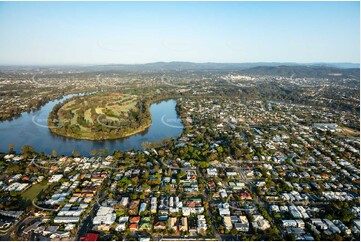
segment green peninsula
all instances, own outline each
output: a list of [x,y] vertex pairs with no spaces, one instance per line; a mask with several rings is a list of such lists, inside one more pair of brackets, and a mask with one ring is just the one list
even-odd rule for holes
[[79,139],[92,140],[102,140],[123,138],[145,130],[151,125],[151,118],[149,110],[149,104],[146,100],[135,95],[125,94],[117,92],[102,92],[85,96],[77,96],[56,105],[50,113],[48,120],[49,129],[54,133],[62,136]]

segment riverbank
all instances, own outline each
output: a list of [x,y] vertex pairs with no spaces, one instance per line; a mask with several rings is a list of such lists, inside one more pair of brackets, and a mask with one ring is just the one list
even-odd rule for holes
[[125,138],[141,133],[147,130],[151,125],[151,121],[152,122],[150,119],[149,124],[143,126],[131,132],[129,132],[125,134],[114,136],[109,136],[106,138],[97,137],[95,133],[93,137],[78,136],[80,137],[68,135],[66,135],[60,132],[57,131],[59,130],[55,127],[49,127],[49,130],[53,133],[57,135],[69,138],[77,139],[82,140],[95,141],[114,140]]

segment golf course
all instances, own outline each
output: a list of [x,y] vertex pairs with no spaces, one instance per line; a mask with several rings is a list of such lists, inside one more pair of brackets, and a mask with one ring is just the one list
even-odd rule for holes
[[126,137],[137,133],[143,131],[149,127],[151,123],[151,119],[149,109],[149,105],[146,100],[142,99],[135,95],[125,94],[117,92],[102,92],[85,96],[80,96],[74,97],[62,103],[57,104],[49,114],[48,123],[49,129],[54,133],[59,135],[78,139],[95,140],[101,140],[114,139]]

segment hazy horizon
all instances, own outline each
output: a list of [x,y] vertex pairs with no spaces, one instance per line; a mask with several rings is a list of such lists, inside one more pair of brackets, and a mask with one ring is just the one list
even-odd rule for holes
[[257,62],[203,62],[181,61],[153,61],[155,62],[135,63],[104,63],[100,64],[92,63],[80,63],[58,64],[1,64],[0,62],[0,67],[60,67],[65,66],[63,67],[72,66],[76,67],[99,66],[125,65],[145,65],[165,63],[169,64],[172,63],[183,63],[200,64],[198,65],[207,64],[225,64],[233,65],[231,64],[247,65],[245,64],[255,65],[260,64],[260,66],[267,66],[267,64],[282,65],[293,65],[297,66],[316,65],[356,65],[360,66],[360,63],[354,62],[324,62],[320,61],[312,62],[294,62],[290,61],[284,62],[265,62],[261,61]]
[[101,65],[124,64],[144,64],[158,62],[230,63],[301,63],[305,64],[316,63],[360,63],[360,45],[359,2],[0,2],[0,31],[4,33],[0,41],[0,65],[34,66],[59,65]]

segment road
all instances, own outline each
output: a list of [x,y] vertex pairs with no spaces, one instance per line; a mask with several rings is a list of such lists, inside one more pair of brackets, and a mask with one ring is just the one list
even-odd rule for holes
[[99,206],[96,202],[91,206],[93,206],[91,210],[87,216],[81,223],[81,225],[78,231],[78,234],[76,240],[78,240],[81,238],[79,237],[85,236],[85,235],[89,229],[90,225],[91,226],[93,218],[95,214],[99,207]]
[[[29,234],[23,234],[27,232],[28,232],[33,229],[35,229],[40,225],[42,218],[34,217],[27,217],[27,218],[23,220],[21,224],[19,224],[18,228],[19,228],[17,232],[16,233],[16,238],[20,238],[20,236],[24,236],[23,240],[28,240],[29,236]],[[31,223],[31,224],[28,228],[27,226]],[[27,228],[24,227],[26,226]],[[31,233],[30,234],[31,236]]]
[[[256,190],[256,188],[253,182],[249,179],[247,177],[244,173],[244,170],[240,167],[238,167],[234,165],[233,168],[237,170],[238,170],[240,177],[243,182],[249,186],[250,190],[253,195],[252,197],[253,197],[255,203],[258,204],[263,207],[264,210],[268,212],[269,211],[269,207],[268,203],[263,201],[258,194]],[[277,225],[276,224],[273,218],[272,217],[272,221],[269,221],[271,225],[277,227],[280,232],[282,231],[280,227]],[[240,208],[239,210],[241,210]]]
[[58,209],[54,209],[46,208],[41,207],[36,204],[35,203],[35,197],[32,201],[32,205],[38,209],[46,211],[58,211]]
[[[209,195],[208,187],[207,189],[206,184],[204,184],[205,188],[205,193],[203,193],[203,203],[206,200],[208,203],[208,211],[210,212],[211,218],[211,220],[214,222],[210,225],[213,227],[214,235],[216,239],[216,240],[220,241],[222,240],[220,235],[217,229],[216,223],[214,218],[216,218],[216,217],[213,213],[211,207],[211,198],[210,200],[208,193]],[[198,166],[197,167],[197,174],[202,177],[202,180],[205,181],[207,181],[206,180],[203,175],[203,173],[201,173]]]
[[14,238],[16,238],[15,236],[18,229],[22,224],[28,222],[28,220],[33,219],[35,218],[30,217],[26,217],[32,213],[29,213],[31,212],[27,213],[23,219],[17,220],[15,224],[7,231],[7,233],[0,235],[0,240],[3,241],[10,241]]
[[[87,233],[88,230],[92,223],[93,219],[94,215],[95,217],[96,212],[99,208],[100,207],[99,200],[101,200],[105,195],[104,193],[105,189],[100,189],[100,191],[95,198],[95,201],[92,206],[91,210],[84,220],[80,222],[80,228],[78,229],[78,233],[76,237],[76,240],[78,240]],[[104,181],[102,186],[105,187],[109,182],[109,177],[111,177],[111,173]]]
[[[36,163],[35,161],[36,155],[29,164],[28,166],[33,165],[37,167],[42,169],[51,170],[51,168],[49,167],[42,166]],[[52,164],[57,164],[60,162],[56,161],[47,161],[47,163]]]

